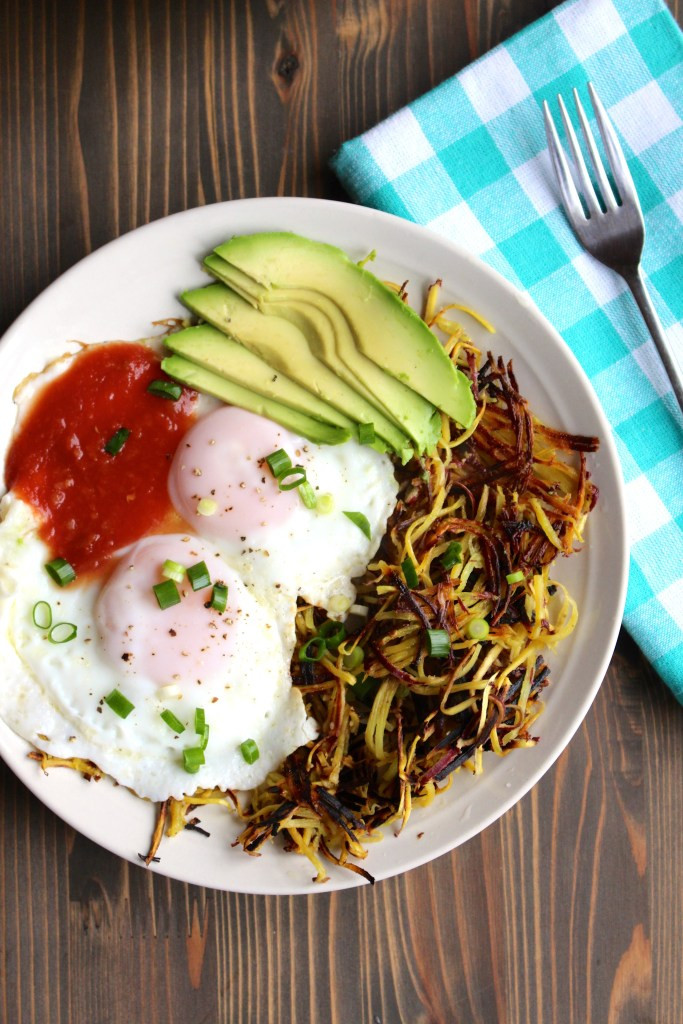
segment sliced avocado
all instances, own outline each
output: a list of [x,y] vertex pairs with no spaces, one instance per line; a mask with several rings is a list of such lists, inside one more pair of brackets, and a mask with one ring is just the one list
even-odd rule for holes
[[280,318],[266,317],[248,302],[223,284],[214,284],[207,287],[184,292],[181,297],[190,310],[258,355],[276,370],[282,372],[357,423],[373,423],[377,434],[396,452],[401,453],[410,446],[409,438],[312,353],[306,338],[295,326]]
[[342,309],[351,326],[360,350],[371,360],[466,427],[474,420],[475,406],[468,378],[455,368],[438,340],[415,312],[372,274],[351,261],[340,249],[304,238],[293,233],[275,232],[234,237],[214,250],[218,255],[265,288],[302,288],[319,292],[333,299]]
[[415,442],[418,451],[423,452],[433,447],[441,431],[441,419],[434,406],[406,385],[389,374],[359,350],[355,336],[343,311],[336,302],[320,293],[304,289],[285,289],[275,288],[270,290],[261,307],[265,312],[289,317],[291,312],[301,320],[301,329],[306,333],[314,329],[330,333],[335,347],[335,362],[341,375],[348,381],[357,380],[363,387],[365,392]]
[[351,433],[343,428],[324,423],[282,403],[265,397],[250,389],[227,379],[194,363],[180,355],[172,355],[162,360],[162,369],[170,376],[195,389],[209,394],[221,400],[270,419],[315,443],[333,445],[342,443],[349,439]]
[[204,261],[207,268],[268,316],[278,315],[288,320],[305,335],[315,355],[414,441],[418,452],[430,450],[440,434],[441,420],[433,406],[405,384],[390,375],[360,351],[350,325],[339,305],[323,294],[305,289],[265,288],[214,253]]
[[196,364],[238,384],[248,383],[250,390],[294,408],[311,417],[352,431],[353,421],[297,383],[272,367],[259,356],[213,326],[202,324],[169,335],[165,340],[166,347]]

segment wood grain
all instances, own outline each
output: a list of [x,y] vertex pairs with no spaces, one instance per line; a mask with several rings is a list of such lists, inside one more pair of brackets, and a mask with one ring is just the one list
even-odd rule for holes
[[[683,1018],[683,767],[681,710],[644,662],[628,637],[622,634],[605,683],[582,727],[557,764],[524,800],[484,834],[432,864],[374,887],[307,899],[250,897],[209,891],[160,878],[117,859],[74,832],[31,796],[4,765],[0,765],[0,1024],[207,1024],[317,1022],[380,1024],[679,1024]],[[93,249],[140,224],[190,206],[243,196],[296,194],[343,198],[326,164],[341,141],[367,128],[556,5],[548,0],[201,0],[1,1],[0,6],[0,324],[1,330],[57,275]]]

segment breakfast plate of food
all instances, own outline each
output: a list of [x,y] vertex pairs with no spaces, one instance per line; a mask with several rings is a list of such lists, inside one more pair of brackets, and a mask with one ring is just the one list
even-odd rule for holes
[[559,756],[587,712],[608,665],[621,621],[627,573],[623,496],[615,448],[600,406],[572,353],[530,301],[465,249],[405,221],[364,208],[320,200],[272,198],[224,203],[176,214],[125,235],[89,256],[58,279],[17,319],[0,344],[0,433],[4,471],[0,529],[0,755],[30,789],[68,823],[112,852],[156,872],[204,886],[253,893],[309,893],[371,883],[429,861],[483,830],[524,795]]

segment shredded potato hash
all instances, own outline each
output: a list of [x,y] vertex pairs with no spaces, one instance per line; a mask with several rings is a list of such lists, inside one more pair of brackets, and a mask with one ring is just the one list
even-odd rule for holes
[[[445,415],[435,452],[396,469],[400,494],[379,552],[358,584],[358,603],[368,614],[351,614],[345,637],[316,661],[301,661],[298,653],[326,621],[324,612],[310,606],[300,606],[296,619],[298,646],[292,665],[293,680],[319,727],[319,738],[294,752],[244,803],[229,791],[200,791],[181,801],[169,799],[161,806],[147,863],[154,859],[163,835],[198,827],[193,812],[203,804],[218,804],[234,809],[245,824],[238,841],[247,853],[257,855],[263,844],[279,835],[286,850],[306,855],[315,869],[315,881],[325,881],[327,860],[374,880],[360,864],[381,825],[404,826],[414,806],[426,805],[451,784],[458,769],[481,773],[484,750],[502,756],[537,742],[531,731],[544,706],[540,697],[550,678],[544,655],[572,632],[578,619],[575,601],[550,574],[557,555],[569,556],[582,544],[585,521],[598,496],[586,467],[586,453],[598,450],[597,438],[567,434],[538,422],[519,392],[512,365],[480,352],[448,313],[456,308],[490,326],[467,307],[439,306],[439,281],[429,289],[423,317],[442,339],[453,362],[471,379],[478,412],[473,425],[461,433]],[[81,761],[70,766],[98,777],[95,767]],[[59,763],[39,753],[44,768]],[[405,286],[394,288],[405,299]]]

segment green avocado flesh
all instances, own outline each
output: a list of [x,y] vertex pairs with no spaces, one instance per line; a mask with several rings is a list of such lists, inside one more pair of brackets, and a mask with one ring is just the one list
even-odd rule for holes
[[[379,395],[364,373],[367,369],[365,361],[355,359],[347,339],[334,338],[337,359],[392,415],[411,436],[419,449],[428,446],[429,424],[435,422],[429,404],[442,410],[463,427],[468,427],[475,417],[475,405],[468,378],[455,368],[438,340],[415,312],[373,275],[353,262],[340,249],[290,233],[276,232],[234,237],[216,248],[215,254],[236,270],[225,268],[209,256],[206,266],[261,309],[282,301],[283,309],[304,302],[325,313],[334,333],[336,313],[330,317],[333,305],[346,321],[357,351],[396,380],[402,387],[399,394],[385,390]],[[406,390],[418,394],[411,407],[406,406]],[[297,293],[296,298],[288,305],[287,291]]]
[[344,442],[352,436],[349,430],[320,421],[279,401],[272,399],[196,364],[183,356],[175,354],[162,359],[162,369],[170,376],[187,385],[221,400],[270,419],[317,444],[336,445]]
[[[386,372],[361,352],[342,307],[326,295],[310,289],[265,288],[253,281],[249,283],[243,274],[226,261],[214,254],[205,261],[208,270],[238,292],[269,320],[286,320],[301,332],[312,353],[339,378],[344,381],[377,410],[374,427],[388,440],[383,432],[388,419],[404,436],[403,447],[411,441],[418,452],[429,450],[435,445],[441,427],[440,418],[433,406],[409,387]],[[286,371],[291,375],[293,370],[290,364]]]
[[[410,440],[393,422],[342,379],[312,351],[305,337],[297,327],[283,318],[267,317],[243,298],[223,284],[216,284],[185,292],[180,297],[190,310],[267,363],[272,368],[288,377],[336,412],[337,418],[330,422],[338,422],[341,414],[343,426],[353,423],[372,423],[378,436],[399,454],[410,446]],[[248,377],[246,383],[253,387]]]
[[259,356],[219,330],[207,324],[201,324],[169,335],[165,340],[166,347],[196,364],[238,384],[248,384],[249,389],[263,396],[285,404],[311,417],[346,429],[350,432],[354,426],[353,421],[297,383],[275,369]]

